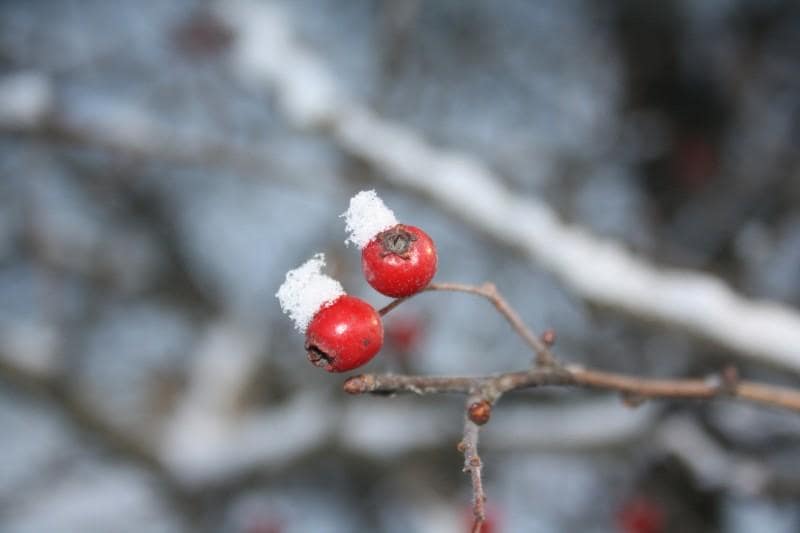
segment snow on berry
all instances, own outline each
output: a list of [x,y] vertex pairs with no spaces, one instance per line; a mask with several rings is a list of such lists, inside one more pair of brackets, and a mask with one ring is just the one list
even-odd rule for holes
[[399,224],[392,210],[387,207],[374,190],[360,192],[351,198],[347,211],[340,216],[345,218],[346,230],[349,234],[346,243],[354,243],[359,249],[363,249],[373,238],[381,232]]
[[326,263],[324,254],[318,253],[303,264],[287,273],[285,280],[276,293],[282,310],[295,322],[295,328],[303,334],[314,316],[320,309],[330,304],[345,293],[341,284],[337,281],[321,272]]

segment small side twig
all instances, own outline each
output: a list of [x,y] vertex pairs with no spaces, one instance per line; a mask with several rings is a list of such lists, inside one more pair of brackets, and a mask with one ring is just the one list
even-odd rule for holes
[[[471,420],[469,416],[465,414],[463,438],[459,444],[458,448],[464,456],[464,472],[470,473],[473,496],[472,500],[473,520],[472,533],[479,533],[486,518],[485,509],[486,496],[484,490],[482,480],[482,462],[478,453],[478,442],[480,426]],[[482,401],[479,396],[472,396],[467,399],[467,410],[471,404]]]
[[[499,292],[494,284],[488,283],[478,286],[454,283],[433,283],[424,289],[425,292],[436,291],[461,292],[478,295],[488,299],[508,322],[516,332],[536,354],[536,365],[541,366],[553,366],[556,361],[549,348],[547,343],[542,341],[522,320],[517,313]],[[409,298],[408,297],[394,300],[378,311],[382,317]]]
[[[705,379],[655,379],[589,369],[580,366],[559,364],[550,350],[556,339],[554,330],[546,330],[540,339],[525,325],[517,313],[490,282],[479,286],[450,283],[436,283],[428,286],[424,291],[451,291],[479,295],[489,300],[536,355],[534,363],[528,370],[475,377],[452,376],[442,377],[368,374],[351,377],[344,384],[345,391],[351,394],[378,393],[388,394],[410,392],[418,394],[459,393],[467,395],[467,411],[465,415],[464,436],[458,447],[464,456],[464,471],[471,474],[473,493],[473,533],[480,531],[485,520],[485,495],[482,483],[482,463],[477,451],[479,427],[489,421],[493,404],[504,394],[511,391],[542,386],[573,386],[618,392],[626,404],[633,407],[651,398],[709,399],[724,397],[800,412],[800,390],[741,380],[735,368],[728,367],[718,374]],[[409,298],[401,298],[393,301],[379,311],[382,317]]]

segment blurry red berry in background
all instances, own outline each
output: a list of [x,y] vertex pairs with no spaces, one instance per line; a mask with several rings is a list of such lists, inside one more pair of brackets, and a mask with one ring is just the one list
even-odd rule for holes
[[419,345],[425,333],[425,321],[420,317],[416,315],[405,314],[392,317],[385,322],[385,339],[388,345],[395,349],[400,355],[407,355],[415,351]]
[[283,533],[284,529],[282,520],[276,518],[260,517],[255,517],[244,527],[244,533]]
[[620,533],[665,533],[665,514],[661,505],[657,502],[649,498],[642,496],[638,496],[626,501],[619,510],[617,518]]
[[[478,531],[480,533],[500,533],[500,528],[499,511],[493,507],[487,507],[486,512],[486,519],[483,523]],[[471,533],[474,522],[474,516],[472,507],[468,507],[464,514],[465,532]]]
[[673,154],[673,168],[674,178],[683,189],[694,191],[701,189],[716,175],[718,168],[718,159],[715,147],[703,137],[695,135],[685,137],[679,140]]
[[189,57],[196,59],[213,57],[225,51],[232,43],[235,37],[233,30],[226,25],[223,20],[210,12],[201,10],[194,13],[175,28],[173,36],[175,46]]
[[432,239],[422,230],[414,226],[399,224],[380,233],[362,249],[362,269],[367,282],[376,290],[384,295],[397,298],[413,295],[427,286],[437,271],[437,252]]

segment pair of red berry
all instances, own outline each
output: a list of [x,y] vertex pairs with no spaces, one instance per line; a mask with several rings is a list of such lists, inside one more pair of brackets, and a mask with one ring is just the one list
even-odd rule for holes
[[[383,343],[383,325],[378,312],[368,303],[358,298],[344,294],[319,308],[307,327],[305,348],[309,359],[313,364],[331,372],[345,372],[365,364],[377,354]],[[422,230],[411,225],[396,224],[374,236],[362,249],[361,265],[365,278],[372,287],[384,295],[397,298],[410,296],[425,288],[434,276],[437,266],[437,253],[432,239]]]

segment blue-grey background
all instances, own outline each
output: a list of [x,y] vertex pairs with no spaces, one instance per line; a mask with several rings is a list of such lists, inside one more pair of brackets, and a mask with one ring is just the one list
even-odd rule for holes
[[[242,80],[232,53],[238,29],[224,18],[231,4],[181,0],[6,0],[0,3],[0,532],[240,532],[467,531],[470,491],[455,448],[463,416],[460,397],[347,397],[339,390],[343,376],[325,374],[306,363],[302,343],[273,296],[286,271],[320,250],[348,291],[379,305],[386,303],[360,277],[357,251],[345,247],[341,214],[356,191],[374,187],[402,221],[424,227],[438,243],[441,281],[495,282],[533,328],[558,331],[557,354],[571,362],[647,375],[706,375],[729,361],[728,353],[676,330],[589,304],[509,246],[467,226],[430,199],[381,179],[381,170],[345,154],[320,131],[299,130],[290,123],[270,90]],[[565,220],[617,241],[661,264],[711,272],[748,296],[800,306],[800,13],[797,2],[748,0],[649,2],[422,0],[289,0],[270,2],[297,40],[326,65],[343,91],[386,119],[410,128],[435,146],[471,154],[492,167],[509,191],[546,201]],[[791,532],[800,530],[800,423],[795,415],[732,403],[659,402],[628,410],[615,397],[578,391],[537,391],[505,397],[482,435],[486,483],[495,531]],[[387,346],[366,371],[477,374],[524,368],[530,356],[486,302],[455,294],[425,294],[387,317]],[[745,365],[748,376],[797,385],[796,375]],[[631,512],[662,525],[632,530]]]

